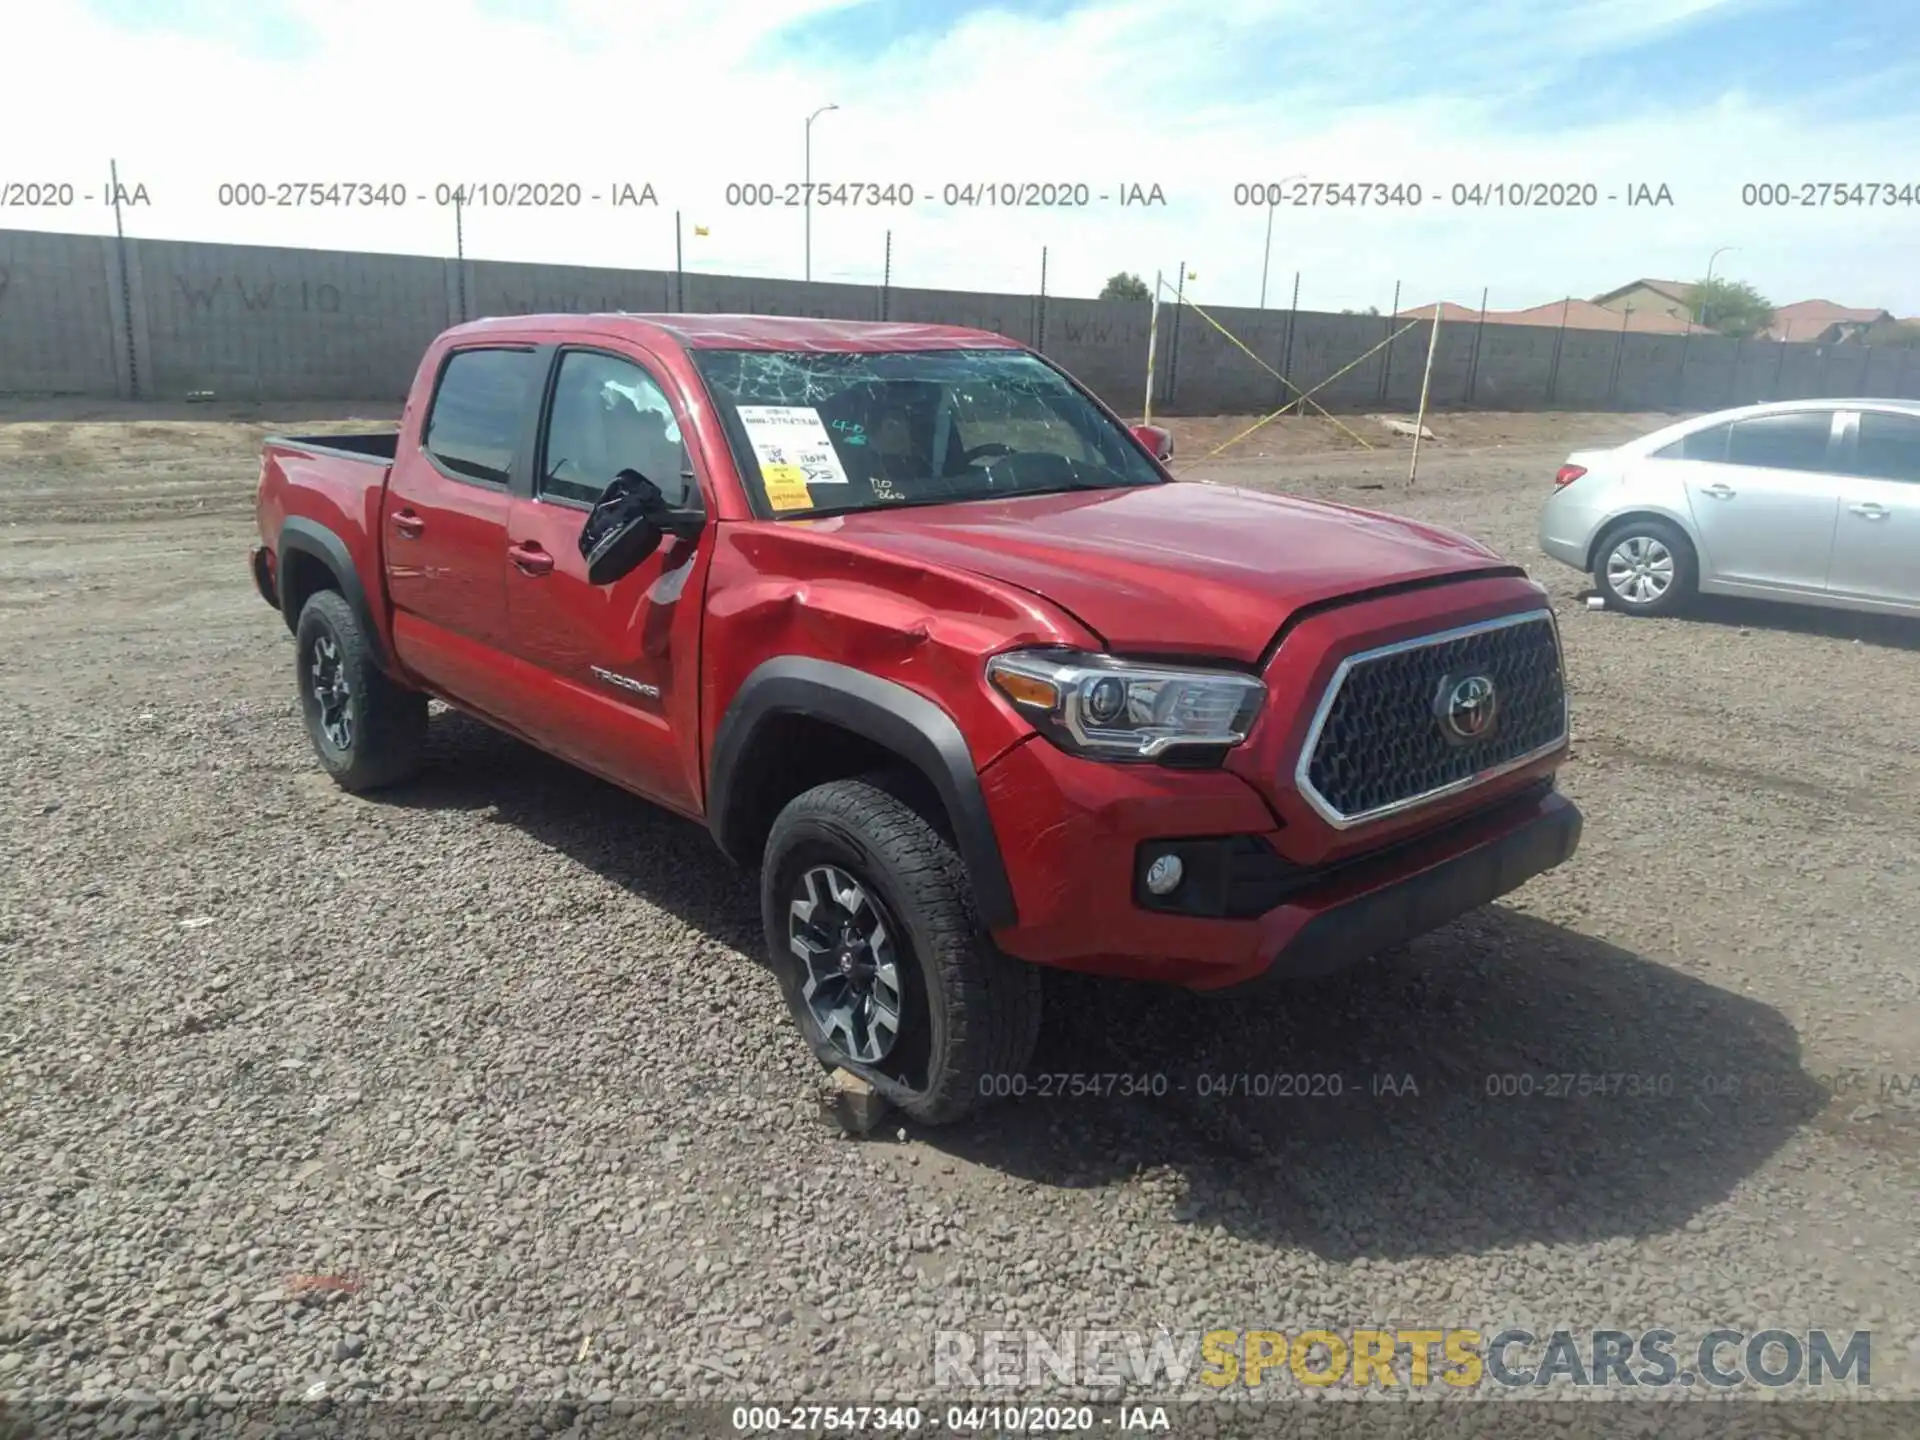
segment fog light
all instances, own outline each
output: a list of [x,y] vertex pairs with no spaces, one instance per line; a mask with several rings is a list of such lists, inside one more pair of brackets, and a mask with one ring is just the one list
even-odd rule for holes
[[1149,892],[1157,896],[1166,896],[1177,888],[1182,881],[1184,868],[1182,862],[1177,855],[1163,854],[1152,861],[1146,872],[1146,885]]

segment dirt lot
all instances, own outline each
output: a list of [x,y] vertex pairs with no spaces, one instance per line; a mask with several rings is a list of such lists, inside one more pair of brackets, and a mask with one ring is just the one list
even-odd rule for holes
[[[1025,1099],[953,1131],[830,1139],[815,1113],[815,1074],[759,966],[754,893],[698,831],[452,715],[438,718],[430,774],[383,801],[348,799],[321,779],[296,719],[289,638],[244,569],[259,434],[317,417],[13,406],[0,411],[0,677],[5,678],[0,1013],[0,1392],[402,1395],[869,1399],[930,1396],[934,1331],[1512,1326],[1872,1332],[1872,1394],[1920,1396],[1920,965],[1920,633],[1913,627],[1777,608],[1713,606],[1688,619],[1636,622],[1583,607],[1584,580],[1537,556],[1532,527],[1555,464],[1571,445],[1627,438],[1661,416],[1442,416],[1409,491],[1405,441],[1364,450],[1320,420],[1280,421],[1219,458],[1201,458],[1250,420],[1178,421],[1178,462],[1192,474],[1403,512],[1471,532],[1528,564],[1551,587],[1569,652],[1577,744],[1563,780],[1589,821],[1577,862],[1400,953],[1263,1005],[1226,1008],[1153,990],[1065,985],[1047,1023],[1042,1069],[1167,1074],[1163,1099]],[[1195,1077],[1227,1072],[1343,1075],[1339,1098],[1199,1098]],[[1618,1077],[1589,1095],[1547,1099],[1550,1075]]]

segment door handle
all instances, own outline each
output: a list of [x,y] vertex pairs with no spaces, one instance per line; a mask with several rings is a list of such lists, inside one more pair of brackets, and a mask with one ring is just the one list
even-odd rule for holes
[[1717,482],[1711,485],[1704,487],[1702,493],[1712,498],[1719,499],[1725,499],[1732,498],[1737,492],[1725,483]]
[[525,542],[508,547],[508,556],[523,573],[534,577],[548,575],[554,567],[554,557],[534,542]]
[[392,521],[395,530],[402,538],[415,539],[419,537],[425,528],[425,520],[410,510],[403,510],[394,514]]
[[1848,506],[1851,512],[1869,520],[1882,520],[1888,518],[1890,512],[1885,507],[1873,502],[1864,502]]

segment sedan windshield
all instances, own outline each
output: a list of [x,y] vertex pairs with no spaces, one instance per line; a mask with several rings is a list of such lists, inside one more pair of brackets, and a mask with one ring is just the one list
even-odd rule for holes
[[1055,369],[1029,353],[1007,349],[878,352],[695,350],[692,356],[720,412],[735,458],[760,513],[778,518],[807,518],[850,511],[1161,483],[1165,479],[1132,438]]

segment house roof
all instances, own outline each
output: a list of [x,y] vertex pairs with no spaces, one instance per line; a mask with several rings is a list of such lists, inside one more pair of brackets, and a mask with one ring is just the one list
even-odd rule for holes
[[1824,299],[1811,299],[1775,308],[1772,323],[1766,332],[1767,337],[1778,340],[1811,340],[1823,334],[1836,324],[1869,324],[1892,317],[1888,311],[1873,307],[1847,307]]
[[1694,328],[1688,322],[1660,312],[1644,309],[1612,310],[1592,301],[1569,299],[1507,313],[1505,323],[1573,328],[1617,331],[1623,328],[1631,332],[1683,334]]
[[[1451,302],[1440,302],[1438,308],[1442,323],[1477,322],[1480,314],[1477,310]],[[1396,311],[1396,318],[1419,319],[1431,319],[1436,307],[1431,304]],[[1491,311],[1488,318],[1492,319]]]
[[[1520,325],[1559,328],[1563,323],[1569,328],[1644,333],[1685,334],[1691,328],[1686,321],[1649,309],[1611,310],[1590,301],[1570,298],[1524,309],[1486,312],[1488,324]],[[1441,322],[1478,322],[1480,312],[1451,302],[1441,302]],[[1430,319],[1435,306],[1431,304],[1397,312],[1400,318]]]
[[1595,297],[1592,304],[1604,305],[1637,289],[1650,289],[1682,305],[1688,303],[1691,286],[1683,282],[1645,278],[1640,278],[1620,287]]

